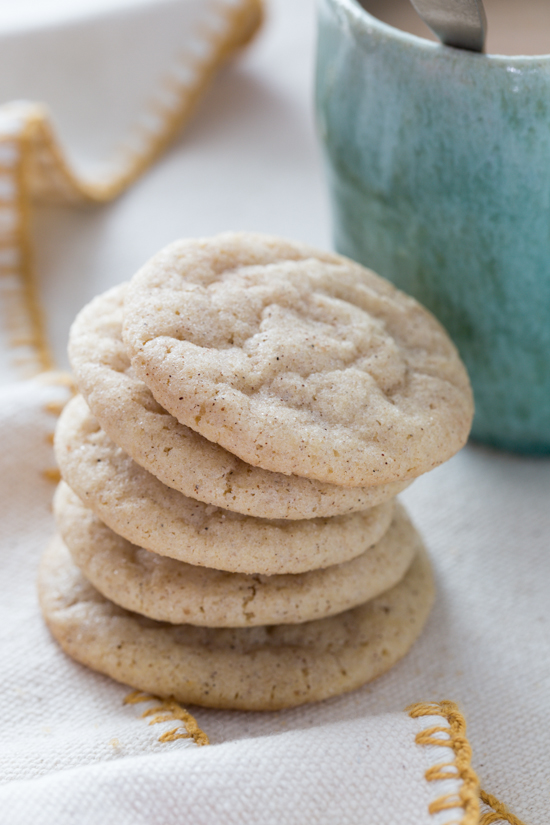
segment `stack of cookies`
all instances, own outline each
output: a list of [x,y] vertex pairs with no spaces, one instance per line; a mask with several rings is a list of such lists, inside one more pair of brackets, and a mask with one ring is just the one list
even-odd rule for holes
[[395,497],[410,481],[453,455],[466,441],[472,417],[472,397],[466,372],[445,332],[427,311],[378,276],[343,257],[261,234],[227,233],[213,238],[175,242],[157,255],[130,281],[93,300],[78,316],[71,331],[70,356],[79,394],[63,411],[56,434],[56,453],[63,479],[54,498],[58,534],[43,557],[39,587],[43,613],[54,636],[73,658],[138,689],[203,706],[274,710],[336,695],[380,675],[407,652],[424,625],[434,596],[430,565],[420,538]]

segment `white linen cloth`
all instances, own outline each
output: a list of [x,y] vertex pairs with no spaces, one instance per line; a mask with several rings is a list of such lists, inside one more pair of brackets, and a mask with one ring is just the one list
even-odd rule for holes
[[[439,717],[411,718],[404,709],[413,702],[455,700],[466,715],[474,765],[484,789],[498,797],[528,825],[548,823],[550,776],[546,731],[550,705],[550,506],[550,461],[507,455],[471,445],[442,467],[418,480],[402,497],[430,549],[437,576],[438,598],[425,632],[408,656],[384,677],[346,696],[292,710],[267,714],[191,709],[213,744],[199,749],[190,739],[159,743],[159,734],[175,727],[172,720],[149,726],[141,712],[154,704],[122,704],[130,690],[69,660],[52,641],[40,617],[35,591],[37,561],[54,527],[49,505],[54,487],[43,472],[54,466],[49,437],[56,418],[45,406],[66,397],[66,389],[39,379],[19,383],[4,341],[0,418],[0,652],[0,821],[5,825],[184,823],[316,824],[433,825],[466,820],[459,808],[430,813],[432,801],[465,788],[461,778],[429,781],[425,771],[453,756],[448,748],[416,743],[418,731],[448,724]],[[110,206],[79,211],[47,205],[36,212],[37,274],[48,330],[58,364],[64,366],[67,328],[77,309],[94,294],[130,276],[149,255],[177,236],[208,234],[226,229],[259,229],[329,247],[329,221],[310,114],[314,8],[309,1],[272,0],[264,32],[243,56],[218,78],[188,130],[169,153],[121,199]]]

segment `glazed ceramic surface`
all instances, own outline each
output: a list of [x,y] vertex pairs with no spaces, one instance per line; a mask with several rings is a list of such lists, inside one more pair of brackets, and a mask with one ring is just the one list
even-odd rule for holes
[[470,372],[476,401],[473,437],[496,446],[528,452],[550,453],[550,56],[512,57],[483,55],[445,47],[405,33],[376,20],[353,0],[319,0],[319,34],[317,76],[317,105],[319,129],[326,156],[337,249],[387,277],[434,312],[453,337]]

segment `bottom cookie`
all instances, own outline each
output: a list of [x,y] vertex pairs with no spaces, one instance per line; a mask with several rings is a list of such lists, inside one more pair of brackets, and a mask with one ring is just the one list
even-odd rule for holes
[[123,683],[152,694],[175,697],[178,701],[210,707],[246,710],[276,710],[330,697],[352,690],[384,673],[408,651],[422,630],[434,598],[433,576],[426,550],[420,551],[403,580],[388,591],[367,603],[335,616],[302,624],[218,629],[169,624],[148,619],[119,607],[106,599],[89,584],[72,561],[68,551],[59,539],[54,539],[43,556],[39,574],[39,597],[45,619],[53,635],[65,651],[76,660]]

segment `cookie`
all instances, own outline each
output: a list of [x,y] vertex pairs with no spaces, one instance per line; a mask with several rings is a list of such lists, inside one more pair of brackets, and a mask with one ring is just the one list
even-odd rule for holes
[[115,532],[135,544],[157,553],[192,564],[233,572],[272,574],[298,573],[351,560],[379,540],[388,528],[392,517],[394,499],[365,511],[340,516],[302,520],[276,520],[258,519],[229,511],[191,499],[164,484],[137,464],[107,436],[89,412],[82,398],[75,398],[65,409],[58,423],[55,440],[56,457],[63,477],[76,494]]
[[344,257],[316,251],[300,244],[256,234],[226,233],[210,239],[176,241],[151,259],[132,279],[125,296],[123,338],[135,373],[148,385],[159,404],[180,421],[254,466],[346,486],[367,486],[414,478],[448,459],[466,442],[473,414],[472,394],[466,371],[444,329],[427,310],[377,275]]
[[188,624],[174,625],[155,621],[130,612],[109,601],[90,585],[74,564],[61,539],[52,542],[43,557],[39,573],[39,594],[42,611],[52,634],[66,652],[79,662],[135,688],[155,695],[175,697],[178,701],[211,707],[247,710],[274,710],[323,699],[354,689],[385,672],[407,652],[420,633],[428,615],[434,596],[433,580],[429,561],[424,550],[420,551],[403,580],[390,590],[367,603],[335,616],[303,624],[224,629],[200,628]]
[[160,621],[212,627],[237,627],[304,622],[337,614],[369,600],[390,588],[403,578],[422,542],[402,507],[397,507],[391,526],[381,540],[352,561],[303,574],[270,576],[235,574],[191,565],[154,554],[127,541],[108,528],[65,485],[57,491],[54,503],[57,528],[73,559],[84,575],[104,596],[127,609]]
[[395,482],[374,487],[347,488],[300,477],[271,472],[252,466],[180,423],[155,401],[149,389],[134,373],[122,342],[122,308],[126,285],[121,285],[96,298],[80,312],[71,329],[69,353],[77,384],[103,429],[139,464],[166,484],[192,498],[250,516],[273,519],[299,519],[339,515],[366,509],[392,498],[410,482]]

